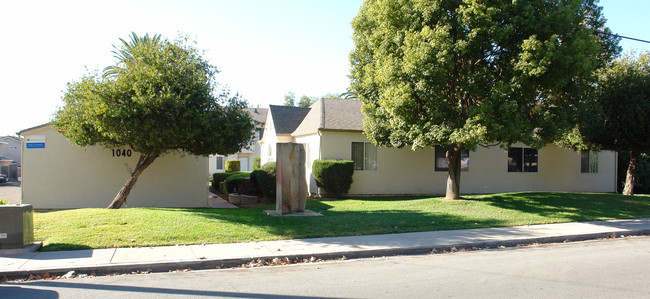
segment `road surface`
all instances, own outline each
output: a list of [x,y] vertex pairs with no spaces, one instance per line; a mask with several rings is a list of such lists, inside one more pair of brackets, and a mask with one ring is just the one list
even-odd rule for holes
[[185,272],[111,276],[45,281],[0,284],[0,298],[164,298],[195,297],[262,298],[435,298],[443,297],[486,298],[650,298],[650,237],[634,237],[627,239],[619,239],[439,254],[366,259],[257,268],[191,271]]

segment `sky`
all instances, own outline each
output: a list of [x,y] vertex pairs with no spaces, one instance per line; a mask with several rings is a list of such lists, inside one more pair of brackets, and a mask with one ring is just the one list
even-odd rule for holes
[[[134,32],[140,35],[157,33],[171,39],[183,34],[196,42],[196,48],[205,51],[204,57],[219,68],[220,72],[216,78],[219,83],[242,95],[252,107],[265,107],[282,104],[285,94],[291,90],[298,98],[303,95],[319,97],[328,93],[340,94],[348,88],[349,61],[348,57],[353,48],[351,22],[362,4],[362,0],[223,0],[145,1],[135,0],[87,1],[0,1],[0,36],[4,42],[0,45],[0,136],[13,135],[18,131],[49,122],[57,108],[63,104],[61,98],[68,82],[73,82],[84,75],[114,64],[113,47]],[[602,0],[603,12],[608,20],[607,24],[614,33],[650,41],[650,18],[646,15],[650,8],[650,0]],[[625,51],[642,50],[650,51],[650,44],[624,40],[620,43]]]

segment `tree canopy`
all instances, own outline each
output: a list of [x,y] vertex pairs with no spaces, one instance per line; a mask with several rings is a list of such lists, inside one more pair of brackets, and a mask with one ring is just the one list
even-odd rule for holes
[[398,147],[410,146],[414,149],[437,145],[448,147],[447,156],[449,167],[447,198],[459,198],[460,162],[461,147],[473,150],[480,144],[497,142],[508,145],[519,141],[538,148],[573,126],[578,101],[583,93],[583,88],[594,80],[593,72],[609,61],[618,52],[617,41],[604,26],[605,20],[594,0],[548,1],[475,0],[469,1],[431,0],[376,0],[365,2],[352,23],[355,49],[351,54],[351,90],[363,103],[365,133],[376,145]]
[[141,154],[140,158],[130,178],[109,207],[118,208],[124,202],[140,173],[160,155],[177,151],[204,156],[216,153],[226,154],[233,153],[245,146],[252,136],[253,125],[249,115],[242,110],[246,105],[246,101],[224,89],[219,87],[214,77],[219,71],[202,57],[200,51],[181,38],[171,41],[155,36],[149,39],[147,34],[141,38],[133,34],[130,43],[121,39],[122,45],[116,48],[116,65],[106,68],[104,75],[94,74],[83,76],[80,80],[69,83],[63,97],[64,105],[56,112],[53,123],[66,138],[80,146],[100,145],[106,147],[127,147]]
[[593,95],[588,103],[592,107],[587,113],[583,114],[583,121],[579,127],[580,132],[587,147],[599,149],[605,149],[628,152],[630,156],[625,186],[623,193],[627,195],[633,195],[634,190],[636,163],[641,153],[650,153],[650,52],[645,52],[638,55],[628,54],[618,59],[610,66],[602,69]]

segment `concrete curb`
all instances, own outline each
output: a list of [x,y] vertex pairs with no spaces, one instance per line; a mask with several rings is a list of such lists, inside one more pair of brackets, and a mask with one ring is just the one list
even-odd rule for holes
[[537,243],[542,244],[572,242],[609,238],[623,235],[628,236],[650,235],[650,229],[639,229],[635,230],[624,230],[595,233],[580,234],[546,237],[539,237],[515,239],[502,241],[472,241],[434,246],[417,246],[398,248],[332,252],[313,254],[289,254],[285,256],[271,255],[266,255],[250,258],[208,259],[177,261],[101,265],[87,266],[64,267],[45,269],[0,271],[0,278],[17,279],[46,274],[47,273],[53,276],[60,276],[72,271],[78,274],[94,274],[98,275],[119,274],[129,274],[135,272],[164,272],[187,269],[198,270],[228,268],[237,267],[259,259],[268,261],[275,258],[306,259],[315,258],[325,260],[339,259],[343,257],[351,259],[367,258],[385,256],[410,255],[420,255],[456,250],[468,250],[489,249],[503,247],[509,247]]

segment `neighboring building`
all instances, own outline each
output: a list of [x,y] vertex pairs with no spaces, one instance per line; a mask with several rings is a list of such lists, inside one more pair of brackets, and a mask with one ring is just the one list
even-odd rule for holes
[[21,143],[19,138],[14,136],[4,136],[0,138],[0,173],[7,175],[10,181],[18,181],[20,177],[21,153],[20,151]]
[[[108,206],[119,190],[126,182],[140,155],[126,148],[109,149],[99,146],[79,147],[71,143],[51,126],[47,124],[21,131],[23,164],[22,195],[22,202],[33,205],[35,209],[102,208]],[[196,208],[208,206],[208,192],[206,184],[207,168],[207,158],[185,154],[167,154],[159,158],[141,174],[127,200],[128,207],[189,207]]]
[[[443,148],[426,148],[414,151],[409,148],[376,148],[363,134],[363,118],[360,101],[336,99],[321,99],[307,108],[271,106],[266,121],[263,137],[260,143],[263,152],[261,156],[262,164],[275,160],[276,143],[291,142],[305,144],[307,161],[306,170],[310,193],[314,195],[318,191],[310,170],[315,159],[342,159],[355,161],[355,169],[352,186],[348,193],[352,196],[425,194],[445,194],[447,167]],[[461,194],[527,191],[616,192],[616,152],[604,151],[596,153],[583,152],[579,153],[552,145],[536,150],[522,144],[514,144],[509,151],[500,147],[479,148],[475,151],[467,152],[463,160],[461,179]]]
[[0,142],[5,142],[6,144],[3,149],[0,150],[0,156],[4,156],[16,162],[17,165],[20,166],[21,160],[21,139],[16,136],[4,136],[0,138]]
[[258,142],[262,137],[264,125],[267,117],[268,109],[266,108],[245,108],[244,110],[249,113],[255,124],[255,132],[253,138],[247,147],[243,148],[240,152],[226,156],[217,154],[209,156],[209,171],[210,175],[217,172],[225,172],[225,162],[229,160],[240,159],[240,171],[252,171],[255,157],[259,157],[261,152],[259,142]]

